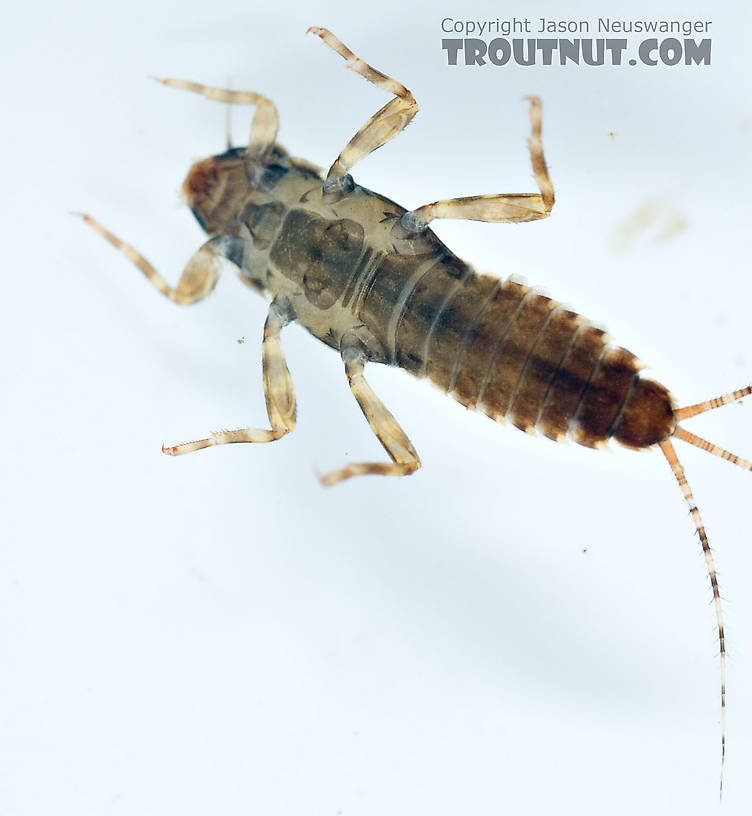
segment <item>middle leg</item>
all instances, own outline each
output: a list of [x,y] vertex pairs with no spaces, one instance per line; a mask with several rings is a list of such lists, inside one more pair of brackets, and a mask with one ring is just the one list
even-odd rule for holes
[[481,195],[436,201],[406,213],[401,217],[401,225],[409,232],[422,232],[431,221],[438,218],[466,219],[487,222],[525,222],[547,217],[550,213],[554,203],[554,191],[543,153],[542,136],[542,106],[539,97],[529,97],[530,109],[531,135],[528,140],[528,144],[533,171],[539,193]]
[[263,428],[246,428],[212,433],[210,437],[204,439],[172,446],[163,446],[163,452],[169,455],[180,455],[211,446],[234,443],[270,442],[278,439],[294,429],[296,421],[296,402],[293,384],[285,360],[281,345],[280,337],[281,329],[290,322],[294,317],[289,310],[273,301],[265,323],[262,347],[263,380],[267,411],[271,427],[267,429]]

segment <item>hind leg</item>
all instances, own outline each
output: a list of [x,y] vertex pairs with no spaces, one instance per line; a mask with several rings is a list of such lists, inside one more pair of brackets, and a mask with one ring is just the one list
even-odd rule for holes
[[421,465],[418,455],[404,431],[371,388],[363,376],[365,357],[359,348],[348,348],[343,346],[342,357],[350,387],[373,431],[391,458],[393,462],[379,462],[351,463],[340,469],[326,473],[319,479],[323,485],[330,486],[354,476],[370,474],[401,476],[409,475],[416,471]]

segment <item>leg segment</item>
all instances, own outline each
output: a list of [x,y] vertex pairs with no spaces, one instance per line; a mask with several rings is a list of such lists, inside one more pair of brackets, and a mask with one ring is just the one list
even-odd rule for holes
[[213,289],[220,275],[220,259],[228,254],[229,245],[234,239],[228,236],[217,236],[204,243],[189,260],[184,269],[176,287],[171,287],[146,259],[132,246],[123,242],[88,214],[76,213],[88,224],[139,268],[157,290],[174,302],[183,305],[189,305],[206,297]]
[[293,319],[293,315],[285,308],[273,301],[265,323],[262,346],[263,380],[267,411],[271,429],[249,428],[212,433],[209,438],[167,447],[163,445],[163,452],[170,455],[180,455],[211,446],[243,442],[269,442],[278,439],[295,428],[296,418],[296,402],[293,385],[285,360],[280,341],[281,329]]
[[335,160],[328,172],[324,187],[324,193],[346,188],[348,182],[348,173],[354,164],[393,138],[407,126],[418,110],[418,106],[411,92],[400,83],[373,68],[358,57],[327,29],[312,26],[308,31],[316,34],[328,46],[346,60],[346,66],[360,75],[377,87],[391,94],[395,97],[372,116],[350,141]]
[[401,427],[369,386],[363,375],[365,360],[363,353],[358,349],[343,347],[342,356],[350,387],[372,429],[392,460],[392,463],[352,463],[340,469],[326,473],[319,479],[323,485],[329,486],[354,476],[372,474],[403,476],[411,474],[421,466],[420,460],[410,441]]
[[272,101],[252,91],[233,91],[178,79],[153,78],[166,86],[185,90],[202,95],[209,100],[233,104],[251,104],[257,106],[252,120],[248,148],[248,151],[256,155],[263,155],[275,142],[279,126],[279,121],[276,107]]
[[540,219],[549,215],[554,203],[554,192],[544,157],[541,134],[542,124],[542,108],[540,99],[529,96],[530,106],[531,136],[528,141],[532,167],[540,193],[482,195],[442,200],[425,205],[404,214],[401,220],[402,226],[410,232],[419,232],[425,229],[431,221],[437,218],[449,218],[473,220],[488,222],[522,222]]

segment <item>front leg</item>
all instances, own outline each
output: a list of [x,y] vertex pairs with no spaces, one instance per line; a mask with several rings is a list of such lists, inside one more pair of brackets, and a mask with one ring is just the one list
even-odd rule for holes
[[253,91],[237,91],[210,86],[179,79],[163,78],[153,78],[165,86],[184,90],[204,96],[208,100],[216,101],[228,104],[252,105],[256,107],[251,125],[247,150],[255,156],[263,156],[272,146],[275,142],[279,126],[278,112],[273,102],[267,98]]
[[329,47],[346,60],[346,66],[363,77],[377,87],[391,94],[395,97],[369,119],[344,148],[330,168],[323,186],[324,193],[346,190],[352,181],[348,173],[354,164],[399,134],[409,123],[418,111],[418,105],[412,94],[404,85],[370,66],[358,57],[327,29],[312,26],[308,31],[314,33]]

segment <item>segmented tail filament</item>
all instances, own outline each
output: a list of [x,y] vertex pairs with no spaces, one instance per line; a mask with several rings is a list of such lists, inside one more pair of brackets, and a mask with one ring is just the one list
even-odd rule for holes
[[[726,747],[726,651],[723,613],[714,558],[710,546],[703,521],[685,474],[671,441],[668,438],[658,443],[670,466],[689,508],[702,548],[711,585],[716,616],[719,647],[721,699],[721,759],[719,792],[722,797]],[[719,457],[747,470],[752,470],[752,462],[741,458],[730,452],[689,432],[677,424],[673,432],[672,436]],[[739,400],[752,393],[752,385],[744,388],[692,406],[676,409],[674,413],[677,423],[700,414]]]

